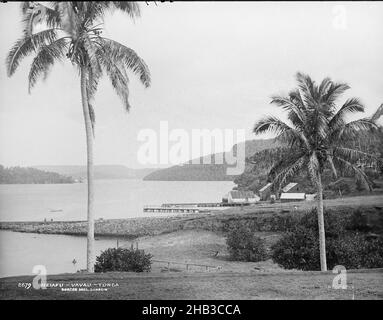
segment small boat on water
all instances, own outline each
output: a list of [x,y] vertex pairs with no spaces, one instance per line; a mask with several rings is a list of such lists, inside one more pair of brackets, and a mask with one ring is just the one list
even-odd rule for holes
[[57,212],[61,212],[64,210],[62,209],[49,209],[49,212],[53,212],[51,213]]

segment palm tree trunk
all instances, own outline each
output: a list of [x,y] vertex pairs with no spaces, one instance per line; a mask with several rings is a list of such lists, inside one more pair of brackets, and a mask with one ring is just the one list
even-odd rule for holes
[[87,153],[87,186],[88,190],[87,213],[88,228],[87,233],[87,272],[94,272],[94,263],[95,259],[94,248],[94,192],[93,169],[93,147],[94,141],[92,125],[89,111],[87,91],[86,85],[87,73],[86,67],[81,67],[81,89],[82,103],[85,126],[86,133]]
[[325,238],[324,219],[323,197],[323,192],[322,187],[321,176],[319,172],[318,175],[317,181],[318,193],[318,198],[317,211],[318,219],[319,235],[320,255],[320,259],[321,271],[327,271],[326,252]]

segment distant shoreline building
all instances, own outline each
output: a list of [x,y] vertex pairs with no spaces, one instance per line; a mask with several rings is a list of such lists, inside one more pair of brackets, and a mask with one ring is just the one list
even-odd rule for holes
[[280,195],[280,201],[283,202],[287,202],[302,201],[306,200],[306,193],[302,192],[299,192],[300,190],[298,183],[292,182],[286,185],[282,190],[281,194]]
[[227,200],[229,204],[254,203],[258,202],[260,199],[254,192],[250,191],[245,191],[233,190],[229,192],[227,196]]
[[282,193],[280,197],[281,202],[289,202],[302,201],[306,200],[306,194],[304,193]]

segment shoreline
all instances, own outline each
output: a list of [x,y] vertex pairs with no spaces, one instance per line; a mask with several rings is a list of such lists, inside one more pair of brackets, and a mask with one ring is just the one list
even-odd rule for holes
[[[95,220],[95,237],[102,238],[106,238],[131,240],[144,236],[153,236],[161,234],[174,232],[182,229],[183,224],[191,219],[200,218],[204,218],[207,214],[199,214],[197,218],[193,213],[187,215],[148,217],[138,217],[132,218]],[[36,221],[6,221],[0,222],[0,230],[26,233],[66,235],[75,236],[87,236],[87,221],[79,221],[56,221],[50,222]]]
[[[143,236],[154,236],[182,230],[199,229],[213,231],[225,231],[229,228],[230,224],[240,220],[249,223],[256,223],[259,227],[259,231],[276,231],[283,232],[289,219],[293,218],[306,212],[316,206],[316,201],[303,201],[301,202],[275,203],[276,204],[262,203],[241,208],[235,207],[223,210],[200,213],[179,214],[171,216],[142,217],[95,220],[95,237],[107,237],[131,240]],[[0,230],[7,230],[19,232],[81,236],[87,236],[87,221],[81,221],[5,221],[0,223]],[[379,213],[383,212],[383,197],[379,195],[371,195],[367,196],[358,196],[324,200],[325,208],[338,209],[346,214],[358,209],[364,209],[373,210]]]

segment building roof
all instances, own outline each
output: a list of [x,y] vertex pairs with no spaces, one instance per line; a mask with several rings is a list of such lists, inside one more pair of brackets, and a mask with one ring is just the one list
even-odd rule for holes
[[232,198],[235,199],[255,198],[258,198],[257,194],[256,196],[252,191],[243,191],[233,190],[229,192]]
[[305,199],[305,193],[282,193],[280,199],[298,200],[302,200]]
[[287,192],[297,185],[299,183],[295,183],[294,182],[287,184],[282,190],[282,192]]
[[262,192],[271,187],[272,183],[270,183],[272,182],[268,183],[263,187],[258,191],[261,192]]

